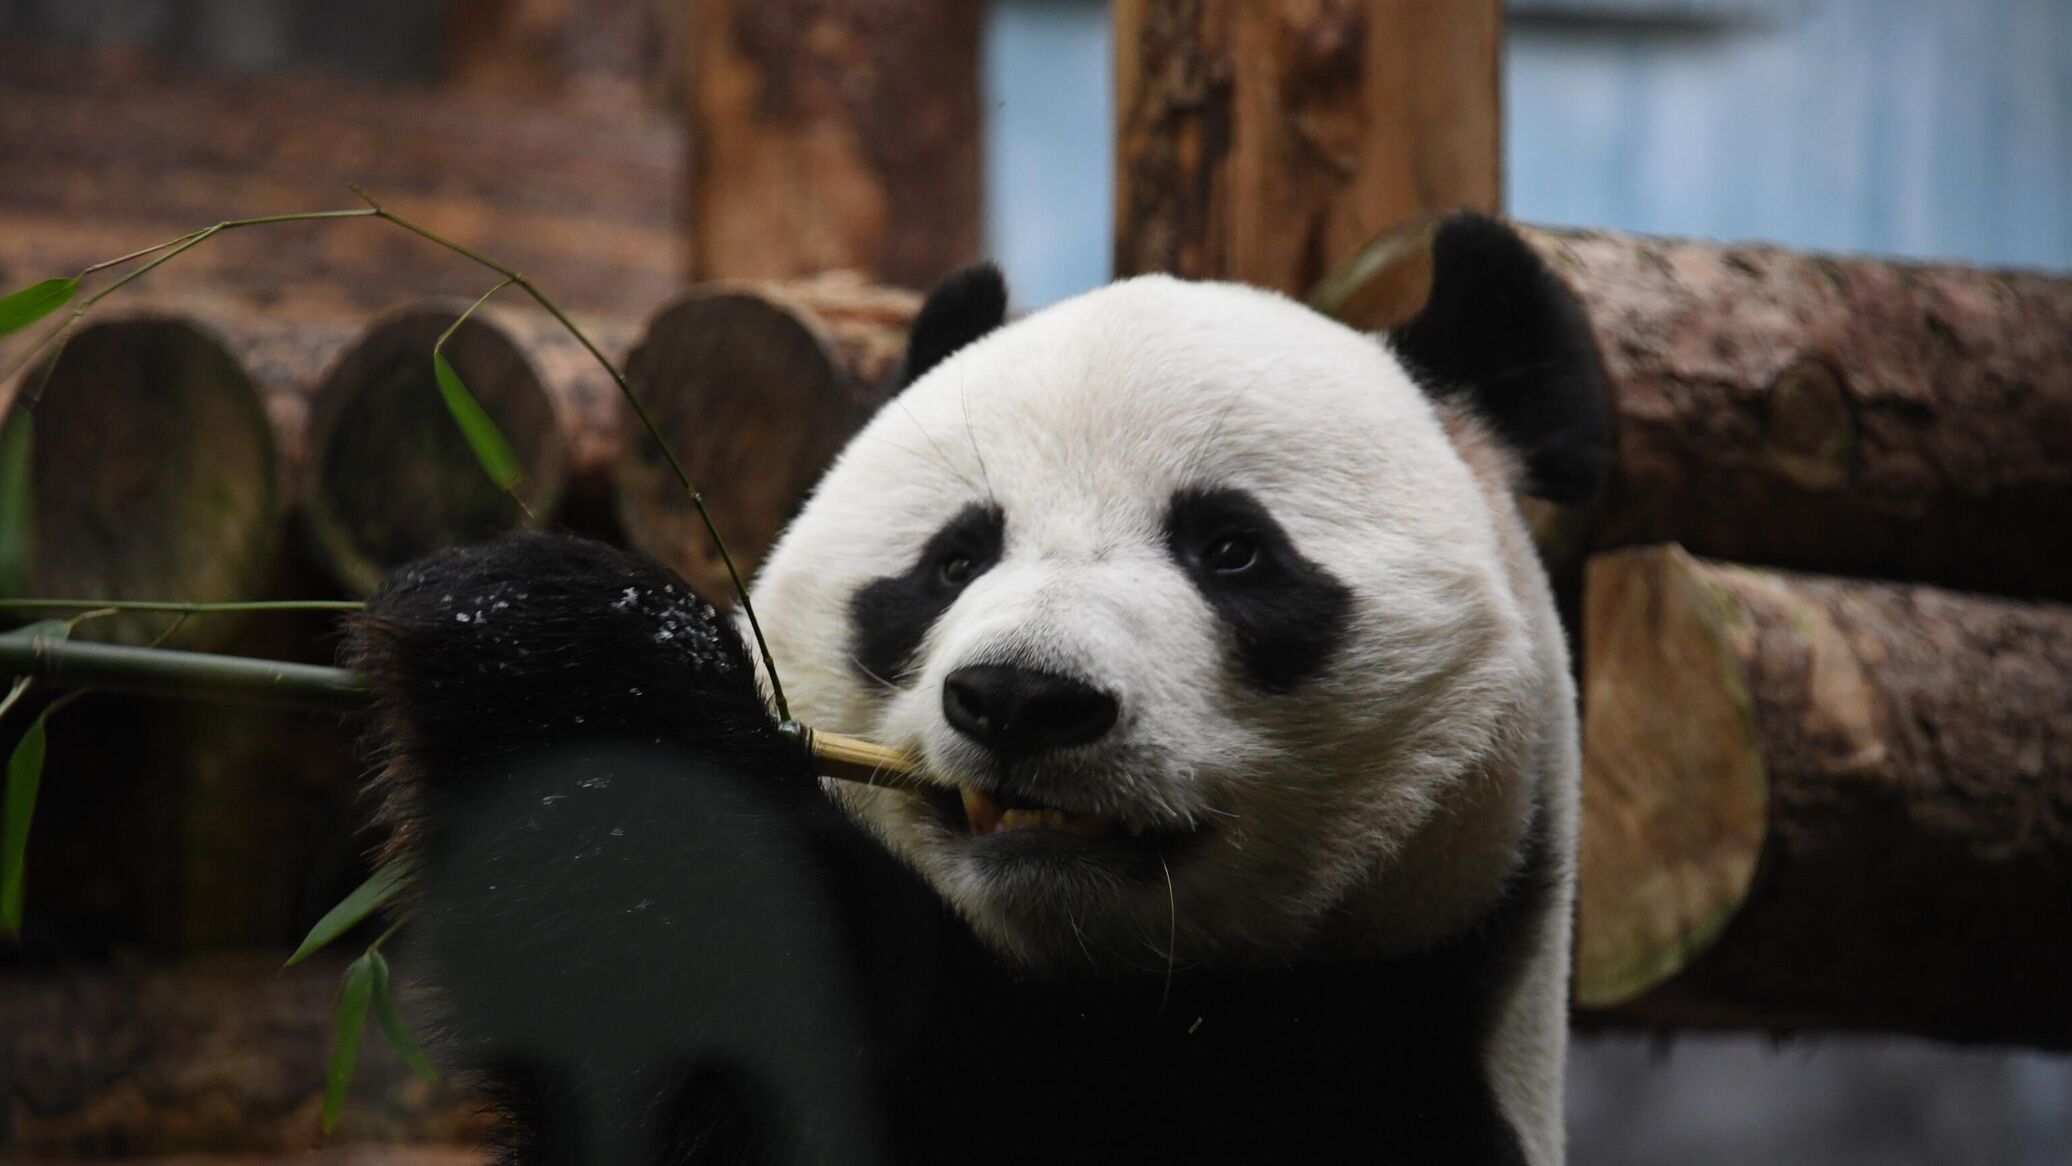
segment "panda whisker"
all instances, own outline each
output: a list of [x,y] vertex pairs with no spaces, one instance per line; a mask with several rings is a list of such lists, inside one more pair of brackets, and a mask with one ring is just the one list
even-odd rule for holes
[[1157,851],[1166,886],[1169,911],[1169,922],[1167,942],[1165,953],[1166,959],[1165,977],[1157,1016],[1163,1017],[1169,1003],[1174,974],[1177,944],[1177,906],[1171,873],[1161,845]]
[[958,385],[960,408],[964,420],[968,441],[978,465],[981,479],[989,504],[997,506],[997,499],[994,493],[986,463],[979,448],[969,408],[968,385],[968,370],[960,370]]
[[1191,476],[1193,471],[1205,458],[1228,418],[1238,405],[1247,398],[1271,370],[1262,364],[1244,384],[1238,392],[1231,394],[1214,418],[1208,431],[1196,444],[1181,467]]
[[1067,920],[1073,931],[1077,944],[1088,962],[1089,966],[1098,967],[1098,963],[1087,944],[1083,929],[1077,917],[1067,912]]
[[897,683],[882,676],[873,670],[859,657],[852,653],[849,658],[851,663],[855,667],[870,680],[890,691],[898,691],[900,687]]
[[[967,486],[975,489],[983,484],[973,482],[969,475],[960,470],[944,449],[913,412],[902,396],[896,396],[891,399],[911,421],[915,429],[928,443],[935,452],[936,460]],[[985,485],[985,493],[991,498],[990,485]]]

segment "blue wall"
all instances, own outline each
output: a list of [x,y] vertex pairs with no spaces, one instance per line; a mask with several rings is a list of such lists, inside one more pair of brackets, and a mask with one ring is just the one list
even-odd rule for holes
[[1726,18],[1631,22],[1545,13],[1574,5],[1534,5],[1512,15],[1507,38],[1506,179],[1511,212],[1525,219],[1662,233],[1768,239],[1804,247],[1958,259],[1988,264],[2072,268],[2072,4],[2062,0],[1801,0],[1797,3],[1741,4]]

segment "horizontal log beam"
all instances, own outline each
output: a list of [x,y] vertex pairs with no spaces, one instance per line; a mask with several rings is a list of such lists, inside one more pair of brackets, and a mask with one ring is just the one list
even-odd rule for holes
[[[1700,555],[1838,574],[1907,579],[2010,595],[2072,599],[2072,345],[2072,277],[1812,254],[1777,247],[1642,237],[1611,232],[1525,228],[1525,234],[1586,305],[1611,377],[1616,453],[1612,475],[1587,537],[1597,550],[1674,541]],[[1430,284],[1429,223],[1376,238],[1319,285],[1312,302],[1362,327],[1400,324],[1421,306]]]

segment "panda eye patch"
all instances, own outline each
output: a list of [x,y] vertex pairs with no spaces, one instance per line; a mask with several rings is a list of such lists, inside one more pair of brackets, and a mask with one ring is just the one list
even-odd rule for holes
[[1168,554],[1189,578],[1226,629],[1235,664],[1251,685],[1270,693],[1289,692],[1325,669],[1344,633],[1352,606],[1352,592],[1319,564],[1306,558],[1258,498],[1240,489],[1184,489],[1173,496],[1164,522]]
[[997,564],[1004,551],[1005,517],[996,507],[972,504],[951,517],[921,548],[902,573],[877,579],[862,587],[850,600],[853,658],[860,674],[885,682],[907,674],[921,639],[970,583]]

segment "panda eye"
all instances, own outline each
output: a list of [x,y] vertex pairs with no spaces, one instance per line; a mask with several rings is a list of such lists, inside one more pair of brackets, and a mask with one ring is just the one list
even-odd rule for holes
[[1200,554],[1201,562],[1210,570],[1223,574],[1236,574],[1250,569],[1258,561],[1258,546],[1252,539],[1242,534],[1225,534],[1210,541]]
[[969,581],[973,574],[975,564],[970,556],[961,552],[952,552],[941,559],[938,565],[938,573],[944,583],[953,586],[961,586]]

